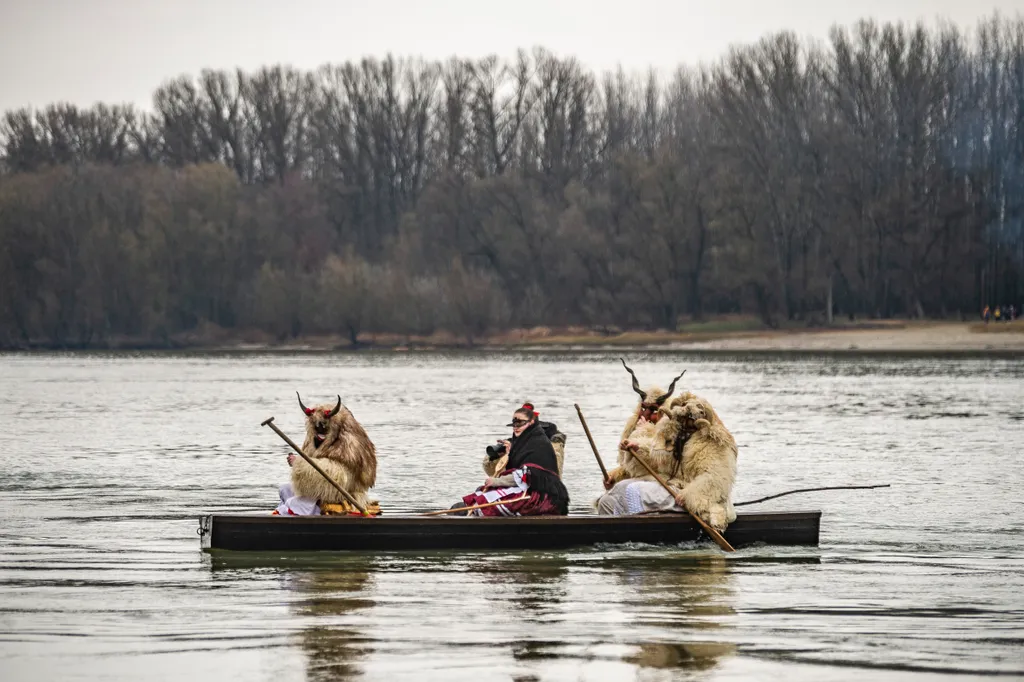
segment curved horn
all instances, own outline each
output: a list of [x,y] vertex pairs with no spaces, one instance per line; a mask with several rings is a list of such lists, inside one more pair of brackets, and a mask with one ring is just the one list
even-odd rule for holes
[[667,392],[660,397],[656,401],[659,406],[664,403],[667,398],[672,395],[675,386],[677,381],[684,375],[686,370],[684,370],[681,374],[674,378],[669,386]]
[[636,376],[632,369],[628,367],[624,361],[621,357],[620,360],[627,371],[631,374],[632,378],[632,386],[633,390],[639,394],[642,400],[646,400],[647,396],[645,392],[641,390]]
[[301,397],[297,391],[298,400],[300,407],[306,415],[310,415],[312,412],[312,410],[306,407],[301,400]]
[[338,400],[336,406],[330,411],[325,413],[325,417],[329,417],[339,412],[341,406],[341,402],[340,395],[338,395]]

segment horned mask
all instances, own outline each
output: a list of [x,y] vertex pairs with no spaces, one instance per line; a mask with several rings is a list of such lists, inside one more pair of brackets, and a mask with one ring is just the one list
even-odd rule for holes
[[304,405],[297,391],[299,405],[307,417],[307,431],[312,430],[313,441],[314,447],[318,448],[329,440],[333,442],[338,436],[342,425],[341,420],[337,418],[341,411],[341,398],[338,394],[336,405],[331,409],[328,404],[310,408]]
[[625,364],[624,359],[619,358],[625,368],[630,374],[632,378],[632,388],[640,397],[642,407],[652,410],[658,410],[672,394],[677,381],[685,374],[685,370],[673,379],[666,392],[658,396],[651,396],[645,391],[641,389],[634,371]]

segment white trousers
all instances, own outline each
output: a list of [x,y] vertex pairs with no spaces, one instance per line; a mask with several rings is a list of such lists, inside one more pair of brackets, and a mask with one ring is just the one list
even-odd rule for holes
[[321,511],[318,505],[317,500],[305,497],[295,495],[291,483],[280,486],[279,491],[279,495],[281,503],[275,510],[281,515],[320,515]]
[[597,500],[598,514],[611,515],[620,515],[633,514],[649,511],[664,511],[668,510],[685,511],[676,504],[673,496],[668,492],[657,481],[631,480],[620,481]]

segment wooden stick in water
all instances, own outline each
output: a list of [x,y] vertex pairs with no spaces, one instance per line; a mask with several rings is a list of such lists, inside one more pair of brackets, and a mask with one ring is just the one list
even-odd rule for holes
[[287,443],[334,487],[339,491],[346,500],[360,511],[363,516],[368,517],[372,516],[362,505],[357,502],[353,496],[335,481],[318,465],[309,457],[285,434],[273,423],[274,417],[270,417],[261,424],[263,426],[269,426],[273,430]]
[[609,481],[608,473],[604,465],[590,431],[579,406],[580,405],[574,403],[575,408],[577,411],[580,420],[602,473],[606,482]]
[[788,491],[749,501],[734,503],[734,506],[741,506],[754,504],[788,495],[807,492],[830,490],[867,489],[890,487],[890,484],[882,484],[880,485],[848,486],[834,486],[810,488],[798,489]]
[[[702,519],[687,508],[687,511],[693,519],[697,521],[709,536],[724,550],[728,552],[735,551],[728,541],[716,530],[710,526]],[[666,481],[655,472],[639,453],[631,449],[631,454],[674,498],[676,494]]]
[[520,497],[509,500],[499,500],[494,502],[468,507],[462,507],[451,509],[430,512],[419,514],[422,516],[430,516],[448,514],[460,512],[467,512],[472,510],[479,509],[516,502],[528,499],[529,495],[524,494]]

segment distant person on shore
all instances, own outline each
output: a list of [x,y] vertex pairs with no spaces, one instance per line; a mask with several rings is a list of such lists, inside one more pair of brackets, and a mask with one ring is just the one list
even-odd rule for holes
[[510,439],[498,441],[497,453],[508,456],[498,476],[488,476],[484,484],[455,504],[452,509],[471,507],[498,502],[493,506],[462,512],[465,516],[513,516],[568,515],[569,494],[558,474],[559,467],[557,455],[551,441],[538,420],[537,413],[531,403],[525,403],[514,412],[510,425],[514,432]]
[[996,306],[993,313],[993,317],[996,322],[999,322],[1001,319],[1001,310],[1000,306]]
[[990,317],[991,313],[990,308],[987,304],[983,309],[982,314],[983,319],[986,324],[990,321]]

